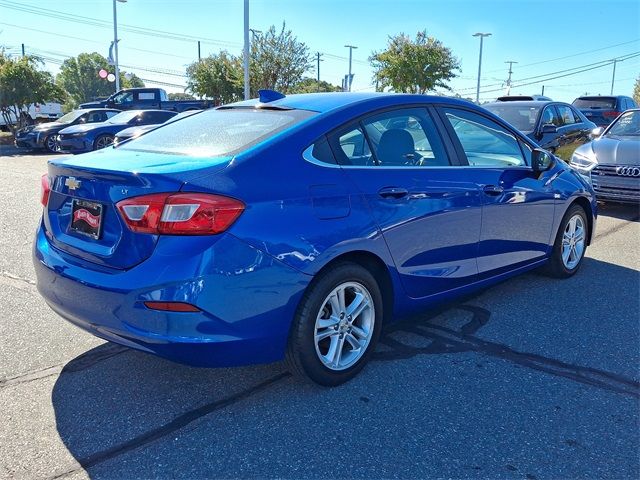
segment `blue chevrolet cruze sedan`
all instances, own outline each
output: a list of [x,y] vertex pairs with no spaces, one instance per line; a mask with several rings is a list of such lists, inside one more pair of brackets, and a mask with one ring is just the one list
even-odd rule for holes
[[125,144],[72,158],[51,160],[42,182],[43,217],[33,246],[38,288],[50,307],[65,319],[101,338],[193,366],[226,366],[286,360],[295,374],[323,385],[337,385],[354,377],[368,361],[385,324],[539,266],[554,277],[569,277],[578,270],[595,229],[596,205],[593,189],[581,175],[496,116],[468,102],[440,97],[395,94],[347,93],[291,95],[262,90],[260,99],[227,105],[169,124]]

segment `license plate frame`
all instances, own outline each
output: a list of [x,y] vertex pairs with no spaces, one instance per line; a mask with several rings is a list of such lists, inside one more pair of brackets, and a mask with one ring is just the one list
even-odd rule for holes
[[95,240],[99,240],[102,233],[103,218],[104,208],[102,204],[80,199],[72,199],[72,211],[70,227],[71,231],[91,238]]

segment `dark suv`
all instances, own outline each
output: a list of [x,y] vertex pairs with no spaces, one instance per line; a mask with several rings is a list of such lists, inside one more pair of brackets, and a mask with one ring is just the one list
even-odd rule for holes
[[572,103],[578,109],[591,121],[600,127],[606,127],[621,113],[629,109],[638,108],[635,102],[632,98],[625,96],[583,96],[575,99]]

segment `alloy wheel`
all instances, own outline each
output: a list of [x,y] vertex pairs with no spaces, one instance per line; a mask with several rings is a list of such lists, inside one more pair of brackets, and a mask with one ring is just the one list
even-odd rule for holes
[[563,234],[562,241],[562,260],[565,267],[569,270],[573,270],[579,264],[585,249],[585,230],[584,221],[581,215],[576,214],[568,221]]
[[355,364],[365,353],[373,335],[375,320],[375,307],[371,294],[362,284],[355,282],[348,282],[338,285],[325,299],[316,318],[314,336],[316,353],[324,366],[335,371],[344,370]]

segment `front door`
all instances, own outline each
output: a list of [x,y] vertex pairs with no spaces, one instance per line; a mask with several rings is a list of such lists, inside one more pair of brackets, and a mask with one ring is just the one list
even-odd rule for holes
[[475,280],[477,276],[476,260],[481,220],[481,198],[477,185],[462,178],[461,168],[450,161],[453,156],[448,154],[430,114],[425,108],[402,108],[368,116],[328,136],[335,157],[347,175],[365,197],[374,218],[382,232],[401,278],[404,289],[411,298],[424,297],[463,286]]
[[531,149],[512,132],[488,117],[460,108],[444,108],[443,116],[449,124],[461,156],[467,159],[467,177],[475,182],[482,193],[483,208],[478,261],[479,275],[481,279],[499,274],[541,259],[548,253],[552,234],[555,204],[553,181],[553,169],[536,177],[530,166]]

